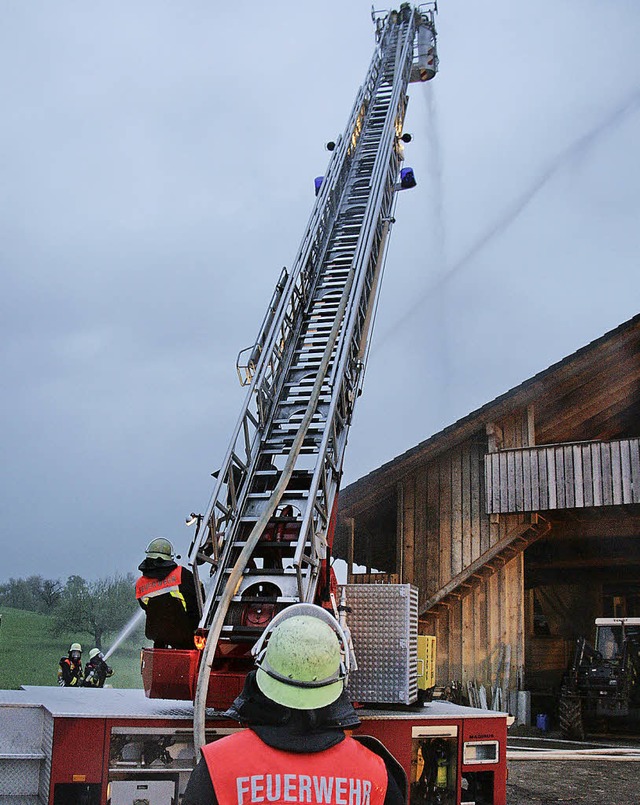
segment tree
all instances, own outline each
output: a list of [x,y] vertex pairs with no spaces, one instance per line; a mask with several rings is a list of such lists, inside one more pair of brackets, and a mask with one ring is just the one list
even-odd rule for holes
[[60,580],[43,579],[40,592],[40,598],[45,607],[44,612],[51,612],[55,607],[60,599],[63,590],[63,586]]
[[17,579],[11,578],[8,583],[0,586],[0,604],[24,610],[49,613],[56,603],[63,586],[59,580],[50,580],[38,575],[34,575],[24,579]]
[[34,597],[33,590],[27,579],[18,579],[10,578],[8,583],[0,586],[0,601],[3,605],[13,607],[19,609],[34,610]]
[[95,647],[102,649],[102,641],[108,635],[115,635],[124,627],[136,611],[136,604],[134,594],[135,577],[131,573],[124,576],[118,575],[88,582],[80,576],[69,576],[54,612],[55,618],[55,628],[89,634],[93,639]]

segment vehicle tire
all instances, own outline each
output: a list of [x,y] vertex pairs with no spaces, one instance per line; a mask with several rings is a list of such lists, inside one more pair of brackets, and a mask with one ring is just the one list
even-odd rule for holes
[[583,741],[585,737],[582,713],[582,702],[578,697],[572,696],[562,696],[560,699],[558,713],[560,730],[562,737],[568,740]]

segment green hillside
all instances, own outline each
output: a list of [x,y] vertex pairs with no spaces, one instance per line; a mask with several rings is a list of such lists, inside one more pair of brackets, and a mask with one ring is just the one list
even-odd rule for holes
[[[17,689],[22,685],[56,685],[58,665],[61,657],[66,655],[72,642],[80,642],[83,646],[83,661],[88,660],[89,650],[93,647],[85,635],[56,631],[53,625],[53,618],[42,614],[0,606],[0,689]],[[140,648],[144,645],[150,645],[143,637],[141,630],[137,630],[134,635],[123,642],[109,659],[108,663],[115,671],[109,682],[113,687],[128,688],[142,688],[140,670]],[[103,648],[106,653],[113,640],[106,640]]]

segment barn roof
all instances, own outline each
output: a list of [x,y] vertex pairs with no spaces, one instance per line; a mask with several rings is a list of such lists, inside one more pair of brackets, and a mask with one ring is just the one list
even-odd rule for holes
[[370,498],[396,482],[415,468],[454,446],[484,428],[485,423],[498,420],[513,410],[535,404],[536,438],[538,443],[603,439],[629,435],[627,429],[636,431],[640,420],[640,313],[607,333],[477,409],[346,487],[340,493],[340,511],[345,517],[370,504]]

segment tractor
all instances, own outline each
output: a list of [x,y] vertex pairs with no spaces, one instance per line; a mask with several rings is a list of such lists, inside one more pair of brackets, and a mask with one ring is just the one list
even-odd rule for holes
[[640,721],[640,618],[615,618],[597,618],[595,622],[596,632],[595,649],[584,637],[578,638],[572,663],[564,675],[561,687],[558,714],[561,734],[564,738],[582,741],[585,737],[585,725],[608,728],[611,722]]

